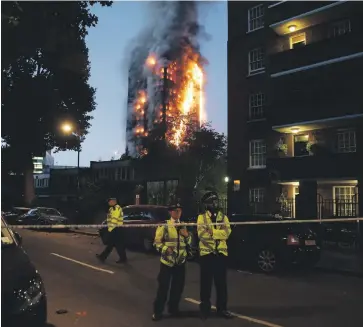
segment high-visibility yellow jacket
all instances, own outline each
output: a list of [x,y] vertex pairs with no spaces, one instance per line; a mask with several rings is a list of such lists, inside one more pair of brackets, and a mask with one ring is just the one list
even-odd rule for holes
[[[197,224],[207,224],[203,225],[197,227],[199,242],[199,246],[200,256],[206,255],[214,253],[215,254],[219,253],[228,256],[227,241],[231,233],[230,223],[228,217],[219,211],[217,215],[216,222],[220,223],[224,222],[224,225],[212,225],[212,215],[208,210],[204,214],[200,214],[197,220]],[[211,230],[212,236],[210,233]]]
[[115,205],[115,206],[109,208],[108,214],[107,217],[107,221],[108,231],[110,232],[116,227],[123,225],[123,213],[122,209],[119,205]]
[[[187,244],[190,245],[191,243],[191,235],[189,234],[187,238],[179,234],[175,225],[172,220],[168,220],[167,223],[168,226],[159,226],[156,231],[154,245],[161,254],[161,262],[166,265],[170,267],[183,264],[186,260],[187,254]],[[167,253],[168,248],[172,248],[173,252],[170,254]]]

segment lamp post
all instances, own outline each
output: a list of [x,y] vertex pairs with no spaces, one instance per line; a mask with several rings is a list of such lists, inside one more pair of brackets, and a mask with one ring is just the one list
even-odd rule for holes
[[79,195],[80,186],[79,177],[80,161],[80,157],[81,145],[82,137],[80,133],[77,133],[73,131],[73,127],[72,125],[68,123],[64,123],[62,126],[62,130],[67,134],[70,134],[74,136],[78,139],[77,156],[77,198]]

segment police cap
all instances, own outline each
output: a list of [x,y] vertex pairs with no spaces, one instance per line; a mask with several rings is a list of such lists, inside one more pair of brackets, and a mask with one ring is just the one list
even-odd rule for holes
[[168,210],[171,211],[178,209],[182,209],[182,207],[180,203],[178,202],[174,203],[173,203],[168,206]]
[[118,200],[114,197],[109,197],[111,198],[108,198],[107,202],[108,200],[108,202],[112,201],[116,201]]
[[202,198],[201,201],[203,203],[209,203],[215,200],[218,200],[218,196],[217,192],[211,191],[206,193],[205,193]]

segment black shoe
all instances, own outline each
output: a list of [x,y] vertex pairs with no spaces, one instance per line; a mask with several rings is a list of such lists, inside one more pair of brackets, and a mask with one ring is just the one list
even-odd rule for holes
[[103,263],[105,262],[104,256],[103,258],[100,254],[96,254],[96,256],[99,260],[100,261]]
[[155,321],[160,321],[162,318],[163,317],[162,314],[158,314],[154,313],[152,316],[152,320]]
[[168,312],[171,316],[176,317],[176,318],[181,317],[181,313],[178,309],[176,310],[168,310]]
[[200,314],[200,318],[203,320],[207,320],[208,319],[210,314],[206,312],[201,311]]
[[127,260],[123,260],[119,259],[119,260],[115,262],[118,264],[126,264],[127,262]]
[[227,319],[232,319],[234,317],[231,312],[230,312],[227,310],[223,310],[221,311],[217,311],[217,315],[220,317]]

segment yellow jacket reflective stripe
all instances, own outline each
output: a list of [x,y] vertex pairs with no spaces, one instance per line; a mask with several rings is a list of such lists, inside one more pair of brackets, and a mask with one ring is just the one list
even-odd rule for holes
[[[154,245],[159,252],[161,253],[161,257],[160,261],[164,264],[170,267],[183,264],[186,260],[187,254],[187,244],[191,245],[191,236],[189,233],[188,237],[181,236],[178,232],[175,226],[171,220],[167,220],[167,226],[161,226],[157,228],[155,236]],[[168,247],[172,248],[173,252],[172,254],[168,254],[167,251]]]
[[[197,224],[206,224],[204,225],[198,226],[197,231],[198,231],[199,245],[200,254],[201,256],[213,253],[220,253],[228,257],[227,241],[231,233],[230,223],[228,217],[223,214],[222,212],[218,212],[216,222],[220,223],[224,221],[224,225],[220,225],[216,226],[212,225],[211,214],[208,210],[205,213],[198,216]],[[210,230],[213,233],[210,236]]]
[[107,219],[108,231],[111,232],[114,228],[122,225],[123,223],[123,213],[122,209],[119,205],[115,205],[115,206],[109,208]]

